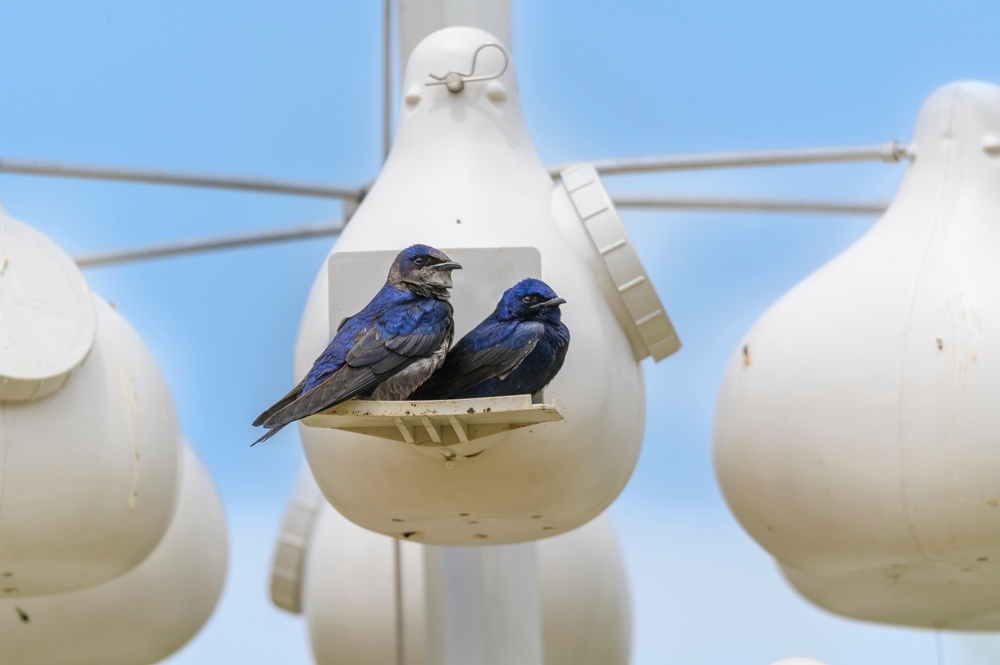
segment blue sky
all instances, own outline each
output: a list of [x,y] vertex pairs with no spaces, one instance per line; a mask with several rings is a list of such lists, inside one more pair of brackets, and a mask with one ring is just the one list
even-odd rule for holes
[[[991,1],[679,2],[514,1],[514,50],[527,123],[546,162],[656,153],[870,143],[909,137],[919,103],[938,86],[964,77],[1000,82],[999,5]],[[0,2],[0,156],[129,165],[360,183],[376,176],[379,168],[380,13],[376,2]],[[646,440],[636,474],[614,507],[636,599],[636,663],[765,663],[796,653],[839,663],[937,663],[931,633],[870,626],[833,617],[809,606],[785,586],[770,561],[729,518],[711,473],[710,419],[723,367],[743,332],[781,294],[863,234],[874,219],[790,215],[629,212],[625,221],[685,344],[681,353],[646,369],[649,402]],[[309,662],[302,623],[268,607],[263,591],[274,531],[302,455],[293,429],[250,451],[251,419],[290,382],[292,345],[307,290],[331,241],[310,241],[87,271],[93,290],[116,303],[153,349],[173,390],[185,431],[217,480],[231,520],[234,564],[220,610],[200,636],[171,662]],[[322,199],[0,175],[0,199],[12,215],[41,229],[71,253],[338,218],[340,203]],[[889,200],[901,178],[902,166],[857,164],[751,169],[607,178],[605,185],[615,191]],[[994,641],[945,636],[948,663],[985,663]]]

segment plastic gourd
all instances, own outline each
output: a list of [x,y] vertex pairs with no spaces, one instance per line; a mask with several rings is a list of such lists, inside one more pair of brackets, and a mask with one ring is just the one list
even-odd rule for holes
[[888,623],[955,629],[1000,629],[1000,342],[1000,87],[980,82],[962,82],[939,89],[923,104],[915,127],[912,163],[890,208],[862,239],[780,299],[749,331],[730,363],[718,399],[714,438],[715,471],[727,502],[745,529],[779,561],[787,578],[805,596],[824,608],[849,616]]
[[111,306],[92,294],[74,262],[49,239],[28,226],[10,218],[0,208],[0,599],[64,592],[105,582],[135,567],[153,551],[169,525],[177,500],[180,464],[179,427],[171,397],[153,357],[133,329]]
[[[480,30],[465,27],[444,29],[427,37],[412,53],[403,82],[404,102],[391,155],[316,279],[303,317],[295,359],[295,375],[302,377],[331,338],[331,310],[351,315],[372,297],[383,282],[394,254],[417,241],[441,248],[467,265],[455,274],[456,340],[490,313],[505,288],[534,271],[569,302],[561,309],[573,337],[564,367],[545,391],[544,400],[560,410],[562,419],[493,434],[483,446],[454,455],[454,463],[402,443],[351,432],[304,426],[299,428],[308,461],[325,496],[345,517],[369,530],[432,544],[455,545],[521,542],[559,534],[586,523],[610,504],[627,482],[640,450],[644,421],[644,385],[638,359],[653,352],[659,359],[677,346],[645,348],[621,296],[630,286],[617,286],[564,186],[554,184],[535,151],[522,118],[513,66],[494,37]],[[431,77],[469,69],[475,59],[475,74],[495,78],[468,82],[455,94]],[[344,259],[354,262],[329,291],[330,265],[342,269]],[[670,323],[662,311],[641,316],[649,326]],[[600,204],[603,191],[589,180],[578,184]],[[644,276],[632,280],[659,302]],[[612,212],[605,201],[592,210]]]
[[[307,471],[300,480],[285,520],[274,572],[279,584],[272,587],[272,597],[285,609],[306,614],[314,659],[321,665],[360,663],[389,665],[396,662],[396,640],[392,539],[358,527],[336,512],[322,497]],[[545,664],[549,665],[627,665],[630,651],[630,615],[627,583],[611,520],[606,513],[581,528],[536,543]],[[426,595],[424,581],[424,545],[402,542],[404,653],[408,665],[419,665],[429,662],[426,640]],[[292,560],[282,550],[302,548]]]
[[80,663],[100,663],[104,665],[147,665],[165,658],[188,642],[208,620],[222,591],[227,565],[227,541],[224,511],[210,476],[191,448],[186,446],[178,507],[166,533],[151,555],[134,568],[110,582],[71,592],[32,598],[0,600],[0,662],[27,665],[76,665]]

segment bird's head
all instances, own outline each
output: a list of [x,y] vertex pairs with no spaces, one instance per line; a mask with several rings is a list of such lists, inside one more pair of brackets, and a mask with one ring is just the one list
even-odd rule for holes
[[389,270],[388,283],[421,295],[448,298],[448,289],[453,286],[451,274],[452,270],[461,269],[461,265],[451,260],[444,252],[426,245],[416,244],[405,249],[398,254]]
[[567,302],[558,296],[547,284],[540,280],[532,278],[528,278],[519,282],[504,293],[497,308],[497,315],[500,320],[523,319],[540,319],[552,322],[559,322],[561,315],[559,306]]

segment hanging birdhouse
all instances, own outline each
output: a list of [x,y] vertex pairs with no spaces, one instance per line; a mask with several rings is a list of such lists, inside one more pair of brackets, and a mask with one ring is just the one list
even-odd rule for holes
[[143,341],[113,307],[92,294],[72,259],[44,235],[0,211],[0,498],[0,600],[66,592],[106,582],[135,567],[151,553],[168,528],[176,505],[180,465],[179,426],[168,388]]
[[[279,607],[306,617],[314,659],[321,665],[360,663],[389,665],[396,662],[396,615],[394,581],[393,540],[358,527],[336,512],[323,497],[307,468],[298,480],[281,528],[272,573],[272,599]],[[626,665],[629,659],[631,631],[627,582],[611,519],[605,514],[579,529],[526,547],[537,547],[538,585],[544,661],[548,665]],[[405,541],[402,545],[403,631],[405,662],[412,663],[434,662],[428,651],[427,635],[429,599],[434,587],[427,583],[426,553],[430,548]]]
[[227,544],[225,515],[209,474],[190,447],[184,445],[181,486],[177,509],[165,534],[152,553],[136,567],[109,582],[74,591],[29,598],[0,599],[0,641],[4,663],[44,663],[48,665],[76,665],[80,663],[100,663],[104,665],[145,665],[161,661],[187,643],[208,620],[222,591],[227,565]]
[[515,74],[507,49],[488,33],[472,28],[449,28],[430,35],[413,51],[406,69],[398,133],[390,157],[316,279],[301,326],[294,368],[303,377],[346,317],[359,312],[385,282],[388,269],[399,250],[419,242],[441,250],[464,267],[452,275],[456,341],[492,312],[505,290],[526,277],[542,278],[567,303],[560,309],[572,338],[562,369],[541,393],[469,401],[346,403],[305,421],[300,431],[308,461],[325,496],[347,518],[369,530],[421,542],[446,545],[512,543],[556,535],[582,525],[605,509],[623,488],[634,467],[642,441],[645,399],[640,359],[652,355],[659,360],[680,347],[672,327],[593,169],[570,169],[556,185],[537,156],[522,117]]
[[714,438],[715,471],[728,504],[745,529],[778,560],[791,583],[812,601],[832,611],[863,619],[924,627],[997,630],[1000,626],[1000,413],[995,403],[1000,392],[1000,98],[1000,88],[983,82],[962,82],[939,89],[925,102],[918,116],[911,151],[913,161],[890,208],[862,239],[780,299],[748,332],[730,362],[718,400]]

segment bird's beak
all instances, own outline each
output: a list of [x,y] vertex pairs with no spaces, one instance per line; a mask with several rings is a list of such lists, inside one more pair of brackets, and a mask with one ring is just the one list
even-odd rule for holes
[[558,306],[567,303],[565,299],[558,297],[546,301],[538,303],[531,306],[530,309],[540,309],[545,307],[549,307]]
[[453,261],[448,261],[430,266],[436,270],[458,270],[463,268],[459,263]]

